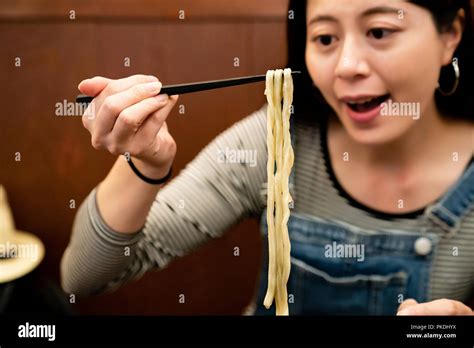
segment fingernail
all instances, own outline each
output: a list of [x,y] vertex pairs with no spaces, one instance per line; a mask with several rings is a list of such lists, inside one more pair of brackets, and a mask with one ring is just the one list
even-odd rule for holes
[[91,80],[89,79],[84,79],[86,80],[82,80],[78,85],[78,89],[80,89],[80,86],[87,81]]
[[168,99],[168,95],[166,94],[161,94],[157,96],[156,99],[159,103],[160,102],[164,101]]
[[397,313],[397,316],[402,316],[413,315],[412,311],[409,309],[405,309]]
[[148,75],[147,78],[148,76],[148,81],[152,82],[157,81],[158,81],[160,80],[156,77],[152,75]]
[[149,82],[151,83],[147,83],[146,87],[149,92],[153,94],[154,93],[158,93],[161,88],[161,84],[158,82]]

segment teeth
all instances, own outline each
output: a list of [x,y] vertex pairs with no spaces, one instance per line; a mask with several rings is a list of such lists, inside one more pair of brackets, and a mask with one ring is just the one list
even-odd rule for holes
[[369,98],[367,99],[355,102],[353,101],[349,101],[348,103],[352,105],[360,104],[364,104],[365,103],[373,100],[374,99],[376,98]]

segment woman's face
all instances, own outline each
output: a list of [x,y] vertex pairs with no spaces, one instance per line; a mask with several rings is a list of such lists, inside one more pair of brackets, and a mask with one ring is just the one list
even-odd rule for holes
[[398,139],[422,122],[426,125],[437,113],[435,106],[434,95],[438,82],[441,67],[450,63],[459,38],[454,35],[438,33],[429,11],[406,1],[398,0],[308,0],[307,23],[306,64],[312,79],[336,114],[351,137],[357,142],[371,145],[387,143]]

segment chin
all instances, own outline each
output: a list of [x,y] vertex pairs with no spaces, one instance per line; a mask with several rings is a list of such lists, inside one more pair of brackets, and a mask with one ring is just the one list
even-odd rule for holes
[[393,142],[400,138],[404,134],[404,130],[393,126],[397,126],[391,122],[375,122],[370,125],[359,126],[357,125],[351,124],[352,120],[347,120],[347,122],[344,126],[348,134],[352,140],[360,144],[370,146],[379,146],[388,144]]

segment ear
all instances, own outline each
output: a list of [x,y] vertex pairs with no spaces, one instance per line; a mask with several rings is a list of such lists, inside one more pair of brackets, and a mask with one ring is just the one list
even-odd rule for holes
[[461,40],[464,27],[465,17],[465,13],[464,9],[460,9],[457,14],[455,19],[452,24],[451,28],[445,32],[441,33],[442,45],[442,65],[444,66],[450,64],[452,61],[454,53],[458,46]]

